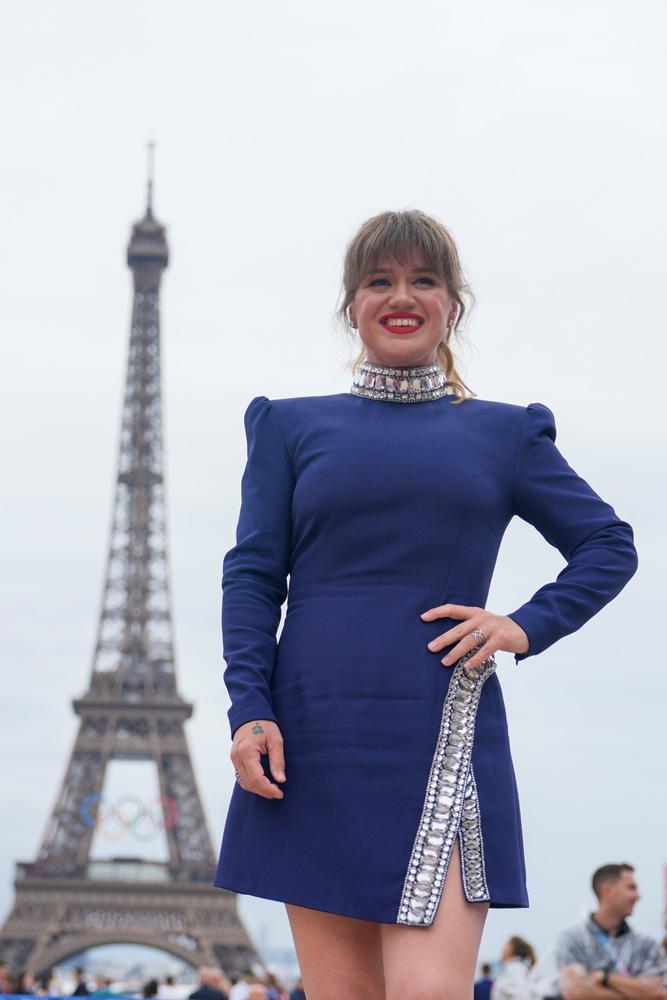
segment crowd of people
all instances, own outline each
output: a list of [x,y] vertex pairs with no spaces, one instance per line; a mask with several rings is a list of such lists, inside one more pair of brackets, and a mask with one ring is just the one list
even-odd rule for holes
[[593,873],[592,888],[598,902],[596,909],[582,921],[559,935],[554,947],[538,960],[532,945],[520,936],[511,936],[502,947],[500,972],[494,978],[490,964],[483,965],[474,989],[474,1000],[613,1000],[620,997],[629,1000],[667,1000],[667,938],[661,943],[634,930],[627,921],[640,897],[633,865],[622,863],[603,865]]
[[[494,976],[490,965],[484,964],[474,989],[474,1000],[628,1000],[667,1000],[667,939],[661,943],[634,930],[627,921],[640,897],[634,869],[629,863],[602,865],[592,876],[592,887],[598,906],[582,922],[560,933],[554,947],[538,959],[532,945],[520,936],[512,936],[504,944],[500,958],[500,971]],[[188,994],[189,1000],[306,1000],[302,980],[288,991],[273,972],[258,976],[250,972],[229,979],[220,968],[200,967],[197,988]],[[51,972],[36,979],[24,971],[12,976],[7,966],[0,962],[0,993],[30,996],[48,996],[54,993]],[[74,970],[75,982],[70,996],[117,997],[131,995],[112,988],[112,980],[99,974],[91,981],[82,967]],[[186,989],[168,975],[162,982],[151,978],[136,996],[148,1000],[186,1000]]]
[[21,971],[13,976],[7,964],[0,960],[0,994],[27,995],[31,996],[44,997],[52,995],[52,987],[53,977],[52,973],[48,972],[36,977],[25,971]]
[[[199,967],[198,972],[198,988],[188,995],[188,1000],[306,1000],[301,980],[297,982],[291,991],[287,991],[274,973],[269,972],[260,977],[249,971],[241,976],[227,978],[220,968],[212,967]],[[150,980],[145,986],[142,994],[142,998],[156,998],[156,1000],[184,1000],[183,990],[168,976],[162,985],[156,980]]]
[[82,966],[74,968],[74,986],[66,995],[55,988],[51,971],[36,979],[26,971],[12,975],[7,965],[0,961],[0,995],[4,994],[41,997],[60,995],[76,997],[110,998],[135,997],[139,1000],[306,1000],[302,980],[298,980],[291,990],[287,990],[274,973],[268,972],[259,977],[250,971],[229,979],[219,967],[199,967],[197,974],[198,986],[193,992],[176,982],[173,976],[167,975],[162,982],[155,978],[148,980],[140,991],[134,994],[123,989],[114,988],[113,981],[107,976],[99,974],[90,977]]

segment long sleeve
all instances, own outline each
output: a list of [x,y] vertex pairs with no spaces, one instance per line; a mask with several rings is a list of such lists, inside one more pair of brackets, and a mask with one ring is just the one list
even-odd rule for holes
[[543,651],[561,638],[577,630],[620,592],[637,570],[638,560],[631,525],[617,517],[614,510],[568,464],[555,445],[556,429],[553,412],[542,403],[530,403],[526,409],[524,430],[517,450],[514,479],[514,513],[537,528],[546,540],[560,551],[567,563],[555,580],[542,586],[531,599],[509,615],[528,634],[529,650],[515,656],[516,662]]
[[244,416],[247,444],[247,462],[241,482],[241,508],[236,531],[236,544],[224,555],[222,583],[222,621],[223,655],[227,665],[223,677],[232,703],[228,713],[232,736],[240,725],[254,719],[269,719],[277,722],[271,702],[270,685],[277,645],[276,638],[281,608],[286,598],[291,546],[291,502],[294,484],[292,464],[269,399],[259,395],[250,402]]

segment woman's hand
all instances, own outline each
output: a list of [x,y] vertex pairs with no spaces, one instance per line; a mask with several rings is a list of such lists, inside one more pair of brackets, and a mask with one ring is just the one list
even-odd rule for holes
[[271,774],[278,781],[282,782],[286,781],[283,747],[283,737],[277,724],[269,720],[258,720],[246,723],[238,727],[234,734],[230,756],[237,775],[237,781],[244,790],[271,799],[280,799],[284,797],[283,791],[268,779],[264,772],[260,758],[268,753]]
[[525,631],[512,619],[507,616],[494,614],[482,608],[462,605],[447,604],[424,611],[420,617],[427,622],[443,617],[463,619],[462,623],[453,627],[427,644],[430,651],[437,652],[453,642],[457,643],[441,661],[446,666],[454,665],[464,654],[479,644],[478,639],[470,633],[479,628],[484,632],[485,642],[480,648],[465,664],[466,669],[472,670],[478,667],[494,653],[499,650],[515,653],[525,653],[529,647],[529,640]]

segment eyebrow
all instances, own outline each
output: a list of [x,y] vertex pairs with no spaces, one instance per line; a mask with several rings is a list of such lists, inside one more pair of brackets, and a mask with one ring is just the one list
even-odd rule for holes
[[[413,267],[411,270],[416,273],[437,273],[435,269],[430,267]],[[385,273],[391,273],[392,268],[375,268],[367,272],[367,277],[374,274]]]

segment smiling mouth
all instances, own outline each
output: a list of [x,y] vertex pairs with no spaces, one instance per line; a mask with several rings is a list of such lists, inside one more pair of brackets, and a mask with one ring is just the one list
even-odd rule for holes
[[384,328],[391,332],[401,334],[408,334],[420,328],[424,322],[423,318],[414,314],[392,314],[381,317],[380,323]]

